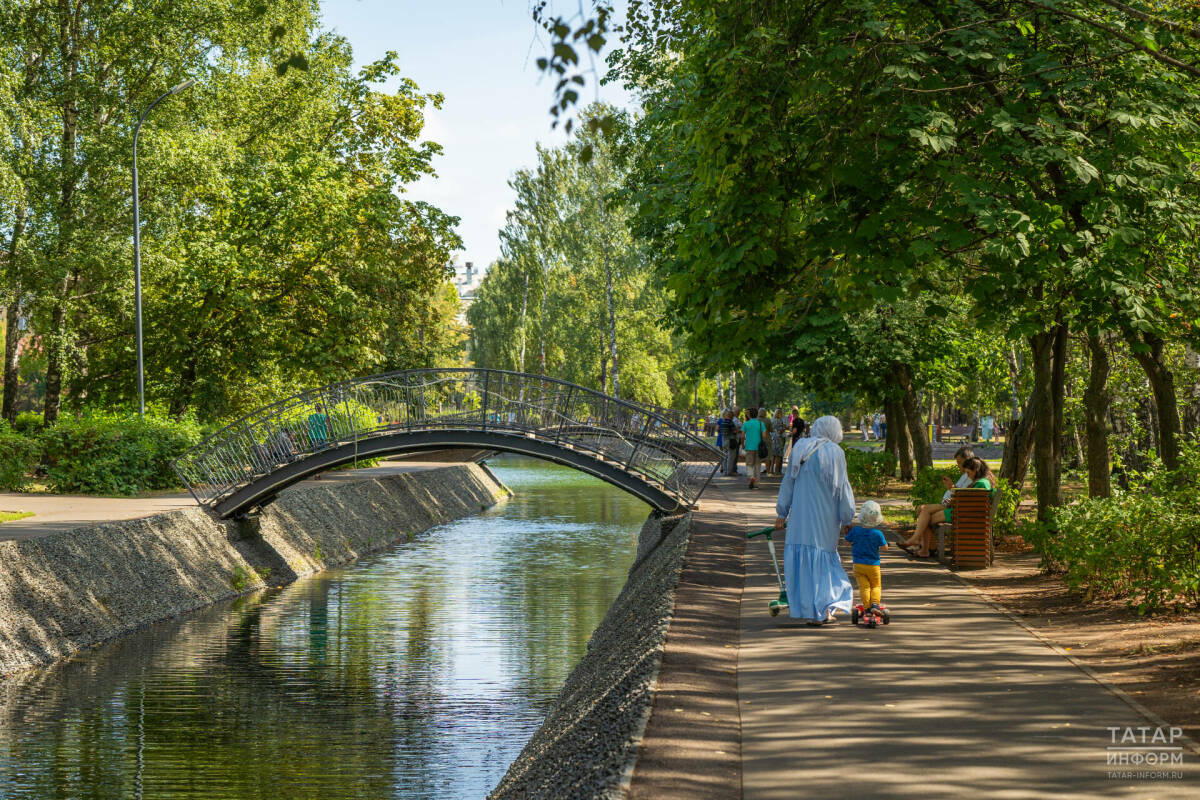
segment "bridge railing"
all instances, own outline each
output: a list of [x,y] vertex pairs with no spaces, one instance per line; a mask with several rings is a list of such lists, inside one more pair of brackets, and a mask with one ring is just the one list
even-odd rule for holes
[[211,506],[276,469],[323,450],[406,432],[449,430],[478,431],[534,438],[590,454],[654,484],[686,506],[694,503],[714,474],[722,454],[661,413],[568,382],[539,375],[487,369],[449,368],[401,371],[334,384],[295,395],[258,409],[210,436],[174,463],[176,471],[200,504]]

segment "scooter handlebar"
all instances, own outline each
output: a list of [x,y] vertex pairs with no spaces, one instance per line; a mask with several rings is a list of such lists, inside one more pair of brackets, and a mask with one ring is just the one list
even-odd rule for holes
[[772,539],[772,535],[775,531],[775,529],[772,525],[771,527],[766,527],[758,531],[747,534],[747,538],[751,539],[761,535],[766,535],[768,539]]

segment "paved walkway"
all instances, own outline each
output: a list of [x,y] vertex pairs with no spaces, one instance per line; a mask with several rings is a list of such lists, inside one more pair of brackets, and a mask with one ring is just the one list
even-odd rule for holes
[[[764,543],[756,539],[747,545],[737,674],[741,729],[742,797],[752,800],[775,798],[987,798],[1104,797],[1159,798],[1200,797],[1200,756],[1185,746],[1182,765],[1152,768],[1107,766],[1112,728],[1156,725],[978,596],[937,563],[911,560],[895,549],[883,556],[884,602],[892,609],[894,623],[874,630],[856,629],[844,615],[837,625],[812,629],[786,616],[769,617],[766,605],[778,592]],[[747,492],[744,478],[715,481],[725,497],[705,500],[743,518],[749,529],[773,523],[778,481]],[[1116,771],[1180,771],[1183,780],[1109,777]]]
[[[133,498],[0,492],[0,510],[33,512],[34,516],[0,524],[0,541],[29,539],[100,523],[144,517],[195,505],[195,501],[189,493],[165,493]],[[358,480],[386,475],[447,466],[445,462],[409,460],[386,461],[375,467],[324,473],[318,477],[301,482],[298,486]]]

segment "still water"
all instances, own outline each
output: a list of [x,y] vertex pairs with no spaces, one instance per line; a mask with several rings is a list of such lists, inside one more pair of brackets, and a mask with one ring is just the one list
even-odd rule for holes
[[647,506],[615,488],[567,469],[525,459],[501,458],[491,467],[517,495],[487,512],[446,525],[349,566],[131,635],[66,663],[0,683],[0,798],[206,798],[478,798],[494,786],[541,720],[626,576]]

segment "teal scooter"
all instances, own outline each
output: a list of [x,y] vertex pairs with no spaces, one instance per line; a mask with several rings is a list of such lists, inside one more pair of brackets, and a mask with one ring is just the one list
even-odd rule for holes
[[772,535],[775,531],[775,527],[767,527],[755,532],[746,534],[748,539],[752,539],[758,536],[765,536],[770,553],[772,563],[775,570],[780,591],[779,597],[769,603],[768,609],[771,616],[776,616],[784,609],[788,608],[788,599],[778,564]]

